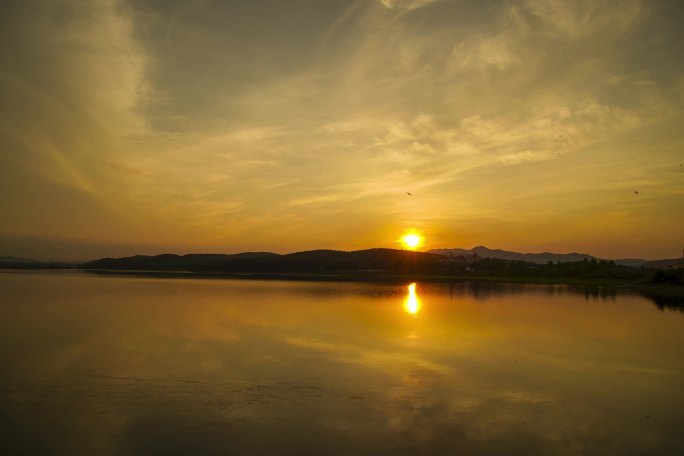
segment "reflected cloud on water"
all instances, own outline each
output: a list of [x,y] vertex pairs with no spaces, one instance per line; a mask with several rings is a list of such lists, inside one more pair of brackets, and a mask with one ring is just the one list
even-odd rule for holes
[[0,283],[0,417],[7,438],[0,442],[0,453],[71,454],[475,454],[676,454],[684,448],[679,432],[684,401],[682,356],[684,315],[658,312],[647,300],[631,292],[592,292],[556,285],[412,283],[394,284],[128,278],[25,275]]

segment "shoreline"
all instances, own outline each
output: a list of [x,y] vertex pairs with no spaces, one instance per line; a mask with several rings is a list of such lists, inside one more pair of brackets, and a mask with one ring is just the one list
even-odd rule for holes
[[400,283],[407,284],[413,282],[442,283],[463,283],[467,282],[555,285],[594,286],[649,291],[667,290],[671,294],[676,294],[684,297],[684,286],[668,284],[641,283],[623,279],[580,277],[542,277],[528,276],[460,275],[404,274],[374,273],[285,273],[198,271],[95,269],[73,268],[64,270],[78,271],[88,274],[107,276],[133,276],[167,278],[197,278],[222,279],[267,280],[302,281],[320,282],[324,281],[355,282]]
[[541,284],[576,285],[625,287],[634,283],[621,279],[569,278],[559,278],[520,276],[489,276],[410,274],[364,273],[263,273],[207,271],[175,271],[153,270],[123,270],[101,269],[75,269],[87,273],[98,275],[127,276],[141,276],[154,277],[235,279],[256,280],[317,281],[370,282],[389,283],[434,282],[438,283],[461,282],[520,283]]
[[320,282],[347,282],[397,284],[405,285],[415,282],[429,283],[523,285],[561,285],[586,289],[606,289],[611,293],[619,291],[631,292],[651,300],[660,308],[671,308],[684,312],[684,286],[671,284],[642,283],[621,279],[613,279],[578,277],[491,276],[409,274],[359,273],[241,273],[214,271],[197,271],[89,269],[75,267],[61,268],[18,268],[0,268],[0,272],[70,273],[106,277],[129,277],[169,279],[246,280]]
[[174,270],[136,270],[114,269],[89,269],[77,267],[55,268],[23,268],[19,267],[5,268],[0,267],[0,271],[75,272],[93,275],[108,276],[122,276],[168,278],[193,278],[261,280],[308,281],[316,282],[327,281],[352,282],[404,283],[418,282],[453,283],[478,282],[493,283],[560,285],[593,286],[610,287],[650,292],[667,290],[669,294],[680,295],[684,298],[684,286],[668,284],[642,283],[621,279],[582,277],[555,277],[476,275],[396,274],[370,272],[362,273],[287,273],[200,271]]

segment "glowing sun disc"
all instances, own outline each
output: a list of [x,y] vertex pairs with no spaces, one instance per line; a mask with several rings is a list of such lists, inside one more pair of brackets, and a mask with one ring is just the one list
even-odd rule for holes
[[401,239],[401,243],[402,243],[404,247],[410,250],[415,250],[422,246],[424,242],[424,237],[417,233],[408,233],[403,235]]

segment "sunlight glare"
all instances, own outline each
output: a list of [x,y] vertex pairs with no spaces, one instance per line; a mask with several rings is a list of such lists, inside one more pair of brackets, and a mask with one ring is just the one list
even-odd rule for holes
[[424,242],[424,237],[420,234],[416,232],[412,232],[402,235],[401,242],[406,249],[411,250],[415,250],[422,246]]
[[407,313],[413,316],[417,316],[420,311],[421,307],[421,303],[419,298],[416,293],[416,284],[415,282],[408,285],[408,294],[404,302],[404,308]]

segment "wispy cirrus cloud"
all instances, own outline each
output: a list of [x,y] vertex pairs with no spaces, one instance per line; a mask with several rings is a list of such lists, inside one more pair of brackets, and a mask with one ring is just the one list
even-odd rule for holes
[[420,8],[429,5],[429,4],[440,0],[379,0],[382,5],[389,9],[412,10]]
[[[290,249],[312,247],[312,241],[349,246],[336,234],[341,223],[373,233],[412,222],[436,233],[456,233],[473,224],[472,232],[486,233],[479,243],[495,244],[511,237],[499,227],[508,222],[518,227],[518,243],[537,232],[535,217],[542,213],[552,226],[564,226],[564,216],[580,217],[602,207],[632,215],[635,226],[649,218],[666,227],[657,248],[680,241],[681,214],[668,209],[681,193],[677,154],[684,140],[676,127],[684,106],[684,68],[677,45],[682,39],[678,5],[641,2],[533,0],[513,3],[438,0],[314,1],[307,3],[307,14],[276,0],[263,3],[200,2],[191,6],[138,0],[64,1],[51,2],[10,2],[3,17],[0,80],[4,104],[0,111],[1,173],[8,186],[1,210],[9,215],[6,229],[14,233],[39,228],[61,233],[74,231],[91,238],[116,225],[110,236],[179,239],[222,245],[221,239],[241,239],[246,248],[277,239]],[[658,218],[644,206],[634,206],[628,186],[649,181]],[[53,208],[63,216],[28,216],[22,207]],[[558,229],[557,246],[571,242],[566,231]],[[625,229],[624,246],[634,246],[630,233]],[[98,228],[89,228],[88,220],[102,220]],[[71,210],[70,198],[84,209]],[[457,243],[443,234],[440,243]],[[574,240],[592,234],[579,230]],[[60,191],[71,195],[50,200]]]

